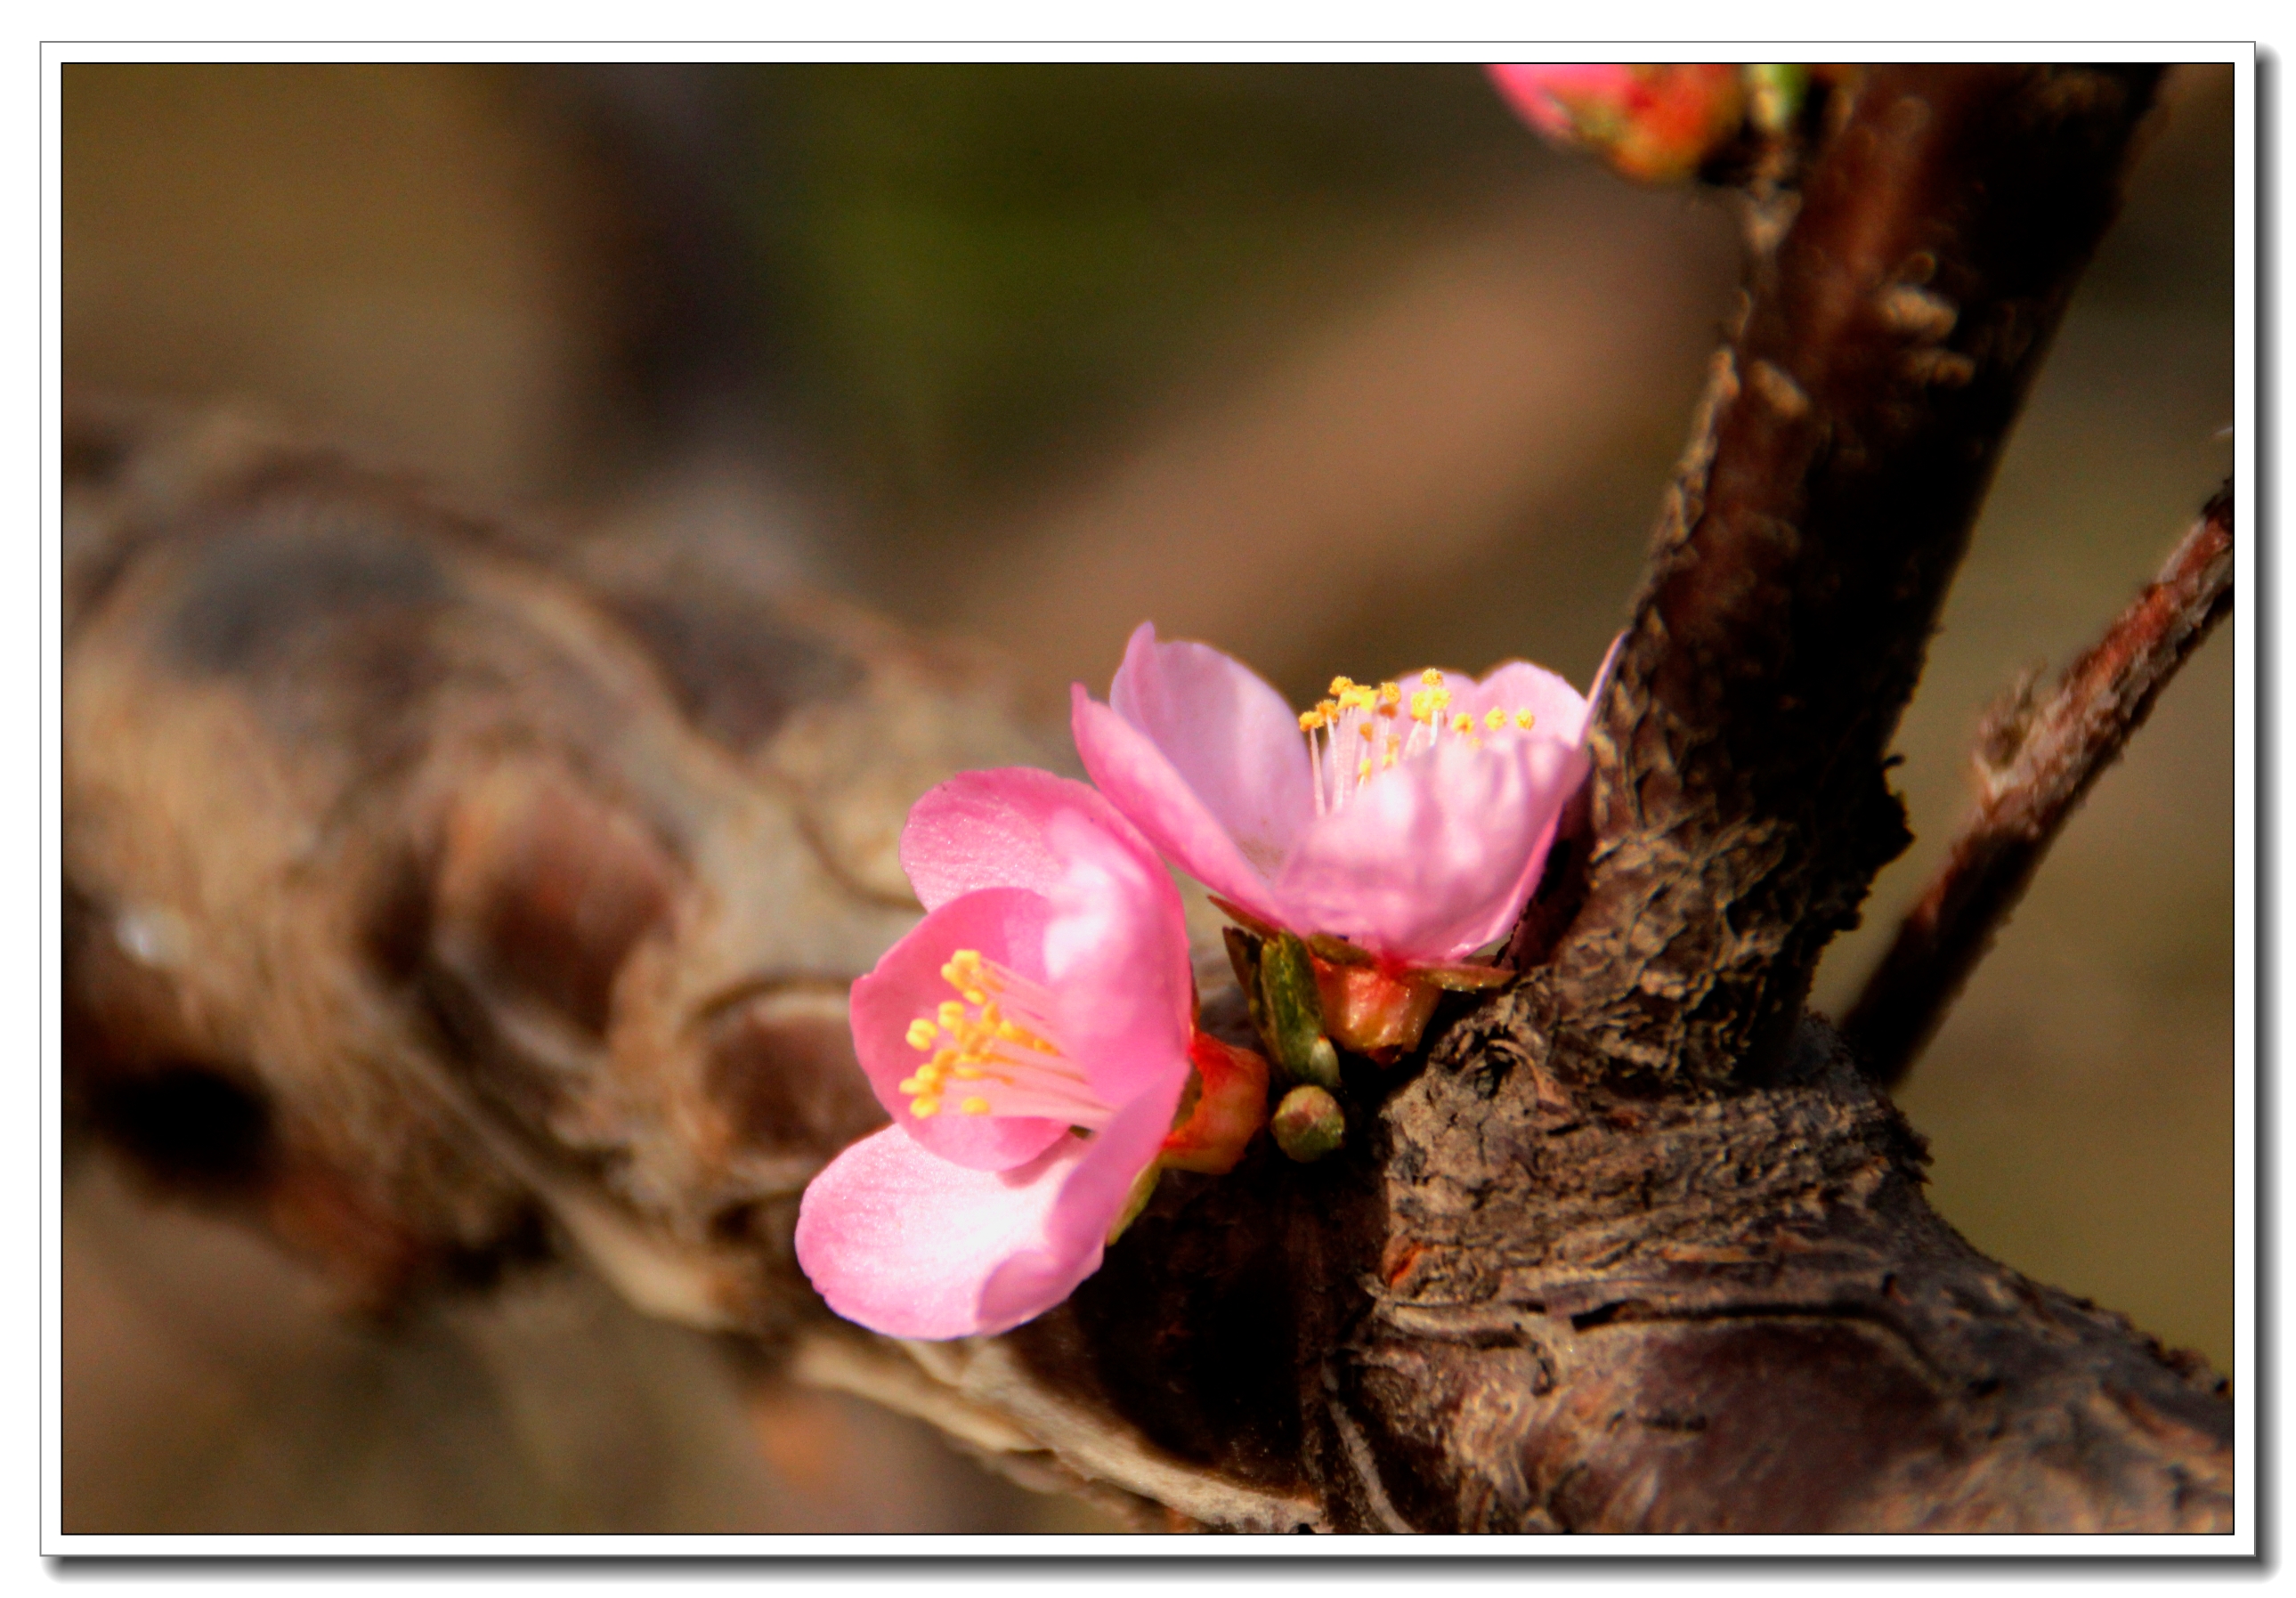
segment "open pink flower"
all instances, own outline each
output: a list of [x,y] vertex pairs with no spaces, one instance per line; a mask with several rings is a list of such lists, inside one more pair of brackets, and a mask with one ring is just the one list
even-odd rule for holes
[[1478,681],[1431,669],[1402,683],[1360,685],[1337,678],[1331,700],[1300,716],[1263,680],[1220,651],[1193,642],[1160,642],[1146,623],[1134,633],[1104,706],[1074,687],[1072,728],[1084,764],[1103,794],[1169,858],[1252,916],[1299,934],[1339,934],[1391,963],[1429,965],[1455,961],[1505,934],[1534,889],[1562,808],[1587,774],[1587,702],[1555,674],[1513,661]]
[[895,1124],[846,1149],[805,1191],[795,1235],[799,1263],[833,1310],[849,1319],[890,1335],[938,1340],[1006,1330],[1059,1303],[1099,1266],[1107,1238],[1142,1174],[1158,1157],[1188,1077],[1193,997],[1182,906],[1169,877],[1141,836],[1089,787],[1041,772],[1017,768],[964,774],[928,793],[912,810],[902,842],[902,863],[929,915],[852,988],[851,1012],[858,1060]]

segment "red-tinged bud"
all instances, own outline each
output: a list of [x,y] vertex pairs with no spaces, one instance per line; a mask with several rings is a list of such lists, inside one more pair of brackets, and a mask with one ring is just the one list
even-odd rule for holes
[[1268,1064],[1258,1053],[1233,1046],[1199,1029],[1193,1036],[1189,1055],[1197,1077],[1191,1086],[1193,1102],[1164,1142],[1158,1163],[1163,1167],[1222,1176],[1234,1168],[1251,1138],[1267,1123]]
[[1492,65],[1488,70],[1495,82],[1520,114],[1554,143],[1589,150],[1626,176],[1649,182],[1684,181],[1738,135],[1747,112],[1746,87],[1740,66],[1725,63],[1554,63]]
[[1390,971],[1371,963],[1333,963],[1318,958],[1314,963],[1324,1031],[1338,1045],[1387,1063],[1416,1045],[1444,988],[1410,971]]

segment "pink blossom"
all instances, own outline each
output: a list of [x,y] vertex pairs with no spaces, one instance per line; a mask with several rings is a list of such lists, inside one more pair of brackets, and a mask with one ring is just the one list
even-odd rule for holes
[[1171,880],[1141,835],[1090,788],[1039,771],[1011,769],[964,774],[928,793],[912,811],[902,841],[903,864],[929,915],[852,988],[851,1015],[859,1061],[895,1124],[846,1149],[805,1191],[795,1234],[799,1262],[832,1310],[889,1335],[937,1340],[1007,1330],[1059,1303],[1099,1266],[1109,1233],[1164,1143],[1188,1076],[1193,997],[1182,906]]
[[1455,961],[1505,934],[1534,888],[1562,808],[1587,774],[1587,702],[1558,676],[1518,660],[1479,680],[1431,669],[1397,683],[1362,685],[1335,678],[1332,699],[1300,716],[1264,681],[1228,656],[1197,642],[1160,642],[1146,623],[1134,633],[1104,706],[1074,687],[1072,730],[1086,767],[1103,794],[1171,860],[1254,917],[1297,933],[1341,935],[1391,964],[1426,965]]
[[1747,105],[1741,68],[1725,63],[1521,63],[1491,65],[1488,70],[1494,82],[1521,116],[1552,141],[1590,148],[1628,176],[1653,182],[1685,179],[1738,132]]

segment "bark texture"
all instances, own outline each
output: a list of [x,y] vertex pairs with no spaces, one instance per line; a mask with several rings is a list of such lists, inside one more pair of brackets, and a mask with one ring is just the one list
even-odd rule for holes
[[[1494,996],[1447,998],[1419,1059],[1343,1064],[1351,1141],[1323,1164],[1294,1167],[1261,1141],[1227,1178],[1175,1174],[1070,1302],[1006,1337],[926,1346],[871,1337],[829,1318],[791,1266],[794,1197],[829,1154],[882,1119],[849,1059],[842,990],[915,916],[891,850],[909,800],[955,768],[1057,760],[993,661],[775,588],[737,546],[594,545],[510,526],[220,422],[87,407],[68,440],[65,728],[68,1077],[74,1121],[135,1153],[156,1178],[245,1209],[373,1306],[568,1247],[647,1309],[741,1333],[804,1376],[917,1414],[1027,1482],[1093,1494],[1147,1526],[1260,1530],[2228,1529],[2234,1462],[2225,1384],[2110,1315],[1984,1260],[1926,1208],[1920,1143],[1825,1025],[1800,1014],[1813,962],[1904,837],[1882,755],[1996,455],[2079,267],[2111,216],[2149,70],[1902,68],[1874,71],[1811,163],[1799,214],[1757,277],[1670,500],[1619,668],[1601,701],[1590,801],[1513,950],[1522,980]],[[1248,1026],[1215,952],[1200,967],[1209,1027]]]

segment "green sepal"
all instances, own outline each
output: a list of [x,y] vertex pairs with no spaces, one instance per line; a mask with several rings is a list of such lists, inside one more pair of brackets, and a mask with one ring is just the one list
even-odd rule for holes
[[1255,937],[1264,941],[1271,941],[1280,936],[1279,930],[1218,895],[1207,893],[1207,897],[1212,905]]
[[1269,1037],[1269,1021],[1260,979],[1261,941],[1236,927],[1222,928],[1224,941],[1235,977],[1246,1000],[1250,1019],[1256,1032],[1264,1039]]
[[1347,965],[1367,965],[1375,963],[1375,957],[1369,952],[1342,938],[1329,934],[1313,934],[1307,941],[1308,947],[1315,955],[1331,963]]
[[1260,947],[1259,965],[1259,981],[1267,1022],[1263,1033],[1277,1064],[1294,1083],[1313,1083],[1331,1092],[1340,1086],[1336,1053],[1323,1034],[1321,1003],[1313,961],[1307,946],[1294,935],[1281,932]]
[[1511,969],[1465,963],[1456,963],[1413,969],[1408,974],[1410,979],[1450,991],[1465,992],[1484,991],[1513,981],[1519,974]]
[[1107,1234],[1106,1242],[1112,1245],[1145,1208],[1152,1197],[1163,1169],[1158,1163],[1151,1162],[1136,1178],[1122,1209]]

